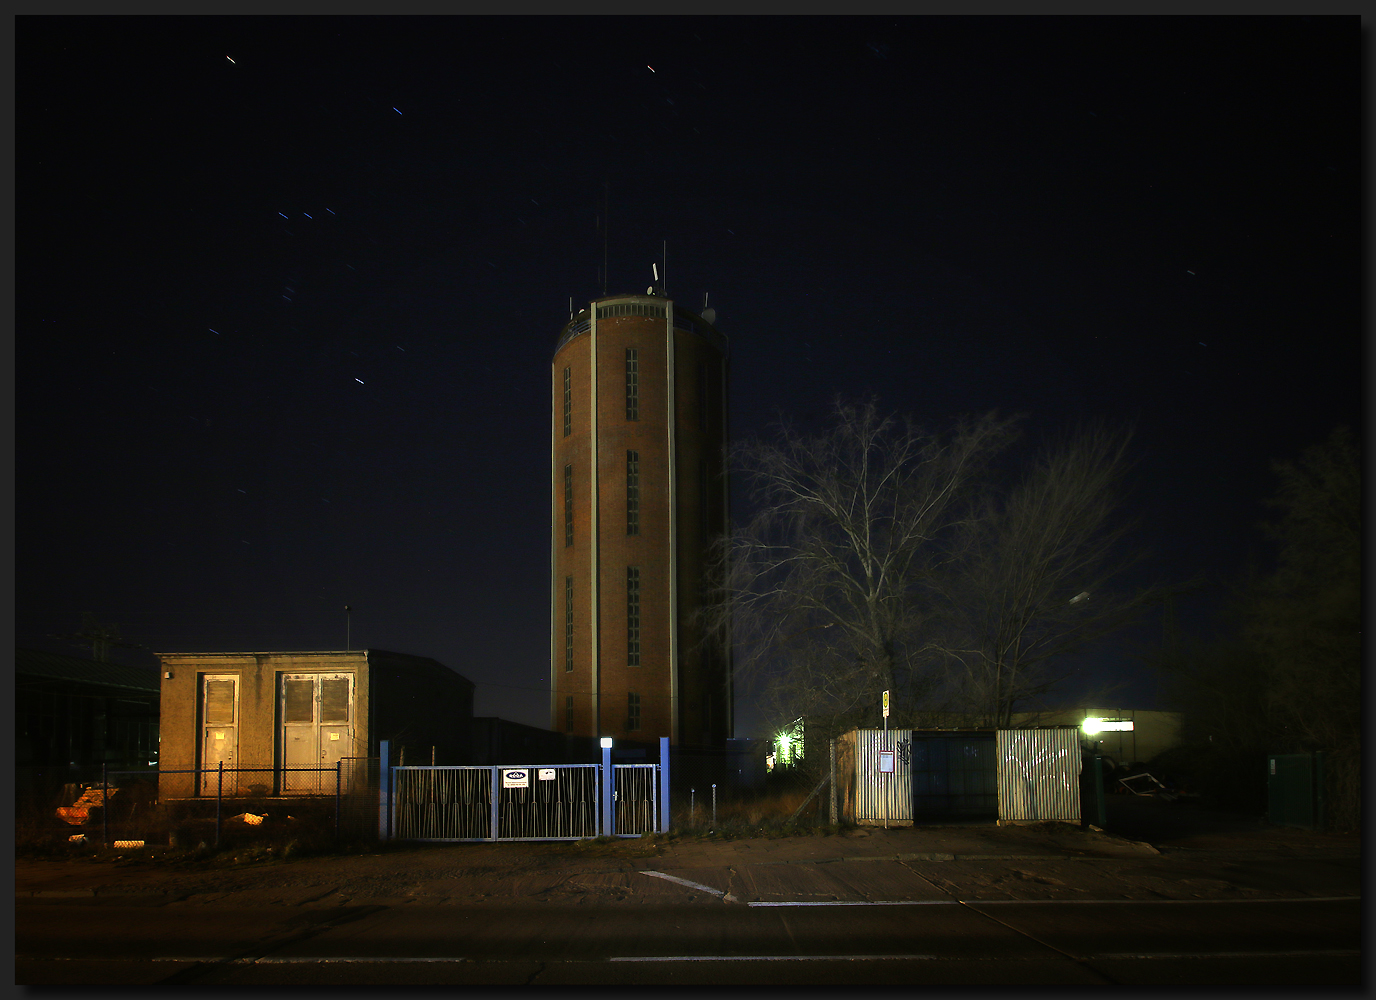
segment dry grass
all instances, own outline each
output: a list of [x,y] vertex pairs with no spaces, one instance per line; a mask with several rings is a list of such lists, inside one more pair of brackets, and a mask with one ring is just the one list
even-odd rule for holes
[[711,796],[697,797],[691,802],[677,795],[671,817],[671,828],[675,834],[723,836],[779,836],[816,832],[836,832],[829,822],[829,798],[824,788],[793,820],[794,814],[805,801],[811,788],[792,788],[784,786],[755,792],[732,789],[718,792],[714,817]]

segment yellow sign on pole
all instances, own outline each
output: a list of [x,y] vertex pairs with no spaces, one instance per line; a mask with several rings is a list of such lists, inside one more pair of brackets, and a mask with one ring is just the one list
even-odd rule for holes
[[886,689],[883,693],[883,698],[882,702],[883,706],[883,718],[889,718],[889,698],[890,692]]

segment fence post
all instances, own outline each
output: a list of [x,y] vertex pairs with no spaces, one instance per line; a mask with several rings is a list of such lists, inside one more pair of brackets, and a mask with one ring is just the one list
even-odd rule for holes
[[716,823],[716,790],[717,786],[714,782],[711,787],[712,787],[712,829],[715,830]]
[[660,737],[660,825],[659,832],[667,834],[670,828],[670,750],[668,737]]
[[336,805],[335,828],[335,838],[337,842],[340,835],[340,820],[341,792],[342,760],[336,760]]
[[218,849],[220,845],[221,831],[221,814],[222,800],[223,770],[223,760],[219,760],[218,765],[217,796],[216,827],[215,847]]
[[601,767],[601,813],[600,834],[604,836],[611,836],[613,832],[613,804],[614,778],[610,747],[603,747],[601,751],[602,762]]
[[497,841],[499,834],[499,812],[500,782],[499,777],[502,767],[492,766],[491,772],[490,817],[490,840]]
[[830,742],[830,810],[829,817],[831,826],[836,826],[838,822],[838,797],[836,781],[836,741],[834,737]]
[[108,763],[102,762],[102,848],[109,848],[108,827]]
[[389,741],[383,739],[380,743],[379,774],[379,805],[378,822],[379,838],[384,841],[390,840],[390,826],[388,822],[390,807],[390,792],[391,778],[389,764]]

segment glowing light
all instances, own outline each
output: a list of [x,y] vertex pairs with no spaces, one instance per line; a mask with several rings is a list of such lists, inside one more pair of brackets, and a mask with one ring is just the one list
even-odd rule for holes
[[609,737],[602,737],[600,740],[600,746],[604,749],[610,749],[613,744],[613,739]]
[[356,378],[355,381],[360,383],[361,384],[366,384],[360,379]]
[[1134,723],[1130,720],[1112,720],[1096,717],[1087,717],[1082,724],[1082,729],[1086,734],[1093,735],[1102,732],[1115,732],[1134,731]]
[[774,744],[776,765],[782,767],[792,766],[802,759],[804,746],[803,732],[804,726],[803,719],[799,718],[791,725],[775,734]]
[[226,56],[227,59],[233,64],[238,64],[231,58],[233,57]]

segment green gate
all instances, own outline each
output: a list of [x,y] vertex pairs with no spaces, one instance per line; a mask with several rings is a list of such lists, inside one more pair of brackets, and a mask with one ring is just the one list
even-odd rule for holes
[[1323,752],[1314,753],[1274,754],[1268,755],[1268,819],[1272,824],[1312,829],[1321,828],[1323,823]]

